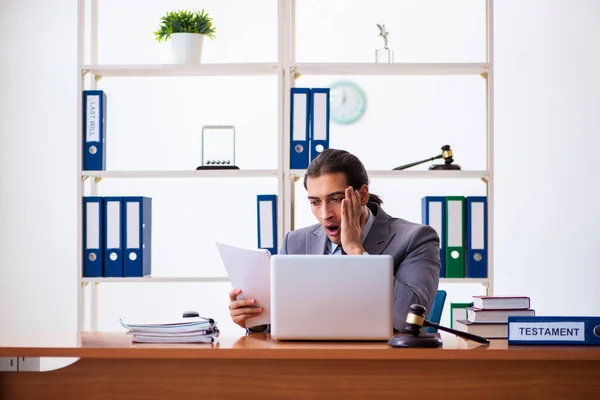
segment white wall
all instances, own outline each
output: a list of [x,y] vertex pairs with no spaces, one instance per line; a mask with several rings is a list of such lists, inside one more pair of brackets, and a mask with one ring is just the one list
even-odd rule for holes
[[496,225],[495,234],[496,292],[531,295],[533,307],[542,315],[600,315],[600,295],[596,287],[600,279],[600,263],[598,255],[600,234],[600,210],[598,203],[597,149],[600,145],[600,47],[598,43],[600,28],[597,18],[600,14],[600,2],[592,0],[510,1],[496,1],[496,164]]
[[[597,144],[599,78],[594,73],[600,65],[599,49],[592,43],[599,30],[592,16],[598,15],[600,5],[590,0],[573,4],[566,0],[521,2],[504,0],[496,2],[496,242],[496,293],[530,294],[534,307],[544,314],[598,313],[599,301],[592,284],[599,276],[593,240],[598,238],[600,212],[595,208],[592,170]],[[17,39],[0,41],[0,321],[9,321],[14,330],[25,331],[38,327],[40,320],[51,329],[75,329],[76,310],[76,146],[76,14],[76,0],[7,0],[0,2],[0,37]],[[182,289],[168,286],[127,288],[116,285],[101,290],[113,295],[101,297],[106,329],[116,329],[119,306],[129,305],[128,311],[144,316],[150,312],[204,306],[219,316],[226,316],[226,285]],[[416,215],[412,205],[407,212],[401,205],[404,188],[380,185],[394,214]],[[381,169],[431,155],[425,140],[418,140],[419,152],[407,152]],[[466,144],[459,153],[465,162],[477,169],[482,160],[468,156],[470,149]],[[393,17],[387,24],[391,32],[400,32],[406,12],[396,14],[397,29],[393,30]],[[431,57],[413,48],[410,61]],[[233,56],[213,50],[212,61]],[[473,45],[473,61],[478,61],[480,50],[476,41]],[[318,43],[322,31],[315,27],[311,41]],[[382,160],[371,153],[363,154],[375,162]],[[364,54],[370,53],[375,43],[369,41]],[[408,40],[407,33],[390,38]],[[230,46],[242,46],[229,36]],[[427,43],[436,43],[433,37],[422,37]],[[424,191],[421,186],[416,187],[410,195]],[[115,183],[111,191],[125,190]],[[464,186],[461,190],[483,190]],[[468,117],[459,113],[458,122]],[[383,10],[382,1],[374,5]]]
[[5,39],[0,42],[0,322],[0,330],[14,329],[20,332],[44,327],[50,330],[76,330],[76,276],[77,246],[76,237],[77,175],[76,104],[76,0],[45,1],[41,0],[5,0],[0,3],[0,35]]

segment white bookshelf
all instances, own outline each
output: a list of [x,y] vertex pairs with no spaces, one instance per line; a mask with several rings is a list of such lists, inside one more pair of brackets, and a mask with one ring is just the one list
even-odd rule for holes
[[212,283],[229,282],[229,277],[128,277],[124,278],[112,277],[110,278],[82,278],[81,282],[84,284],[93,283]]
[[[464,171],[460,170],[452,171],[444,171],[436,170],[420,171],[400,170],[396,171],[392,170],[366,170],[370,179],[376,178],[395,179],[480,179],[484,181],[489,181],[489,171]],[[303,170],[291,170],[290,174],[294,177],[299,178],[303,178],[305,171]]]
[[[82,177],[106,178],[108,179],[117,178],[248,178],[277,177],[282,173],[278,170],[194,170],[188,171],[184,170],[175,170],[171,171],[81,171]],[[489,171],[409,171],[405,170],[401,171],[385,170],[367,170],[368,174],[370,178],[382,179],[480,179],[484,181],[489,181]],[[289,175],[293,178],[303,178],[305,170],[289,170]]]
[[291,66],[291,71],[299,75],[386,75],[390,76],[397,75],[477,75],[486,74],[489,70],[489,64],[485,63],[400,63],[386,64],[364,63],[296,63]]
[[[80,93],[86,89],[96,89],[100,79],[144,77],[218,77],[222,76],[241,77],[270,76],[277,77],[278,87],[278,160],[276,169],[230,170],[132,170],[82,171],[82,149],[78,145],[78,197],[101,193],[101,180],[118,179],[156,179],[185,178],[194,179],[275,178],[278,182],[278,239],[280,244],[285,233],[294,227],[294,182],[303,178],[305,170],[294,170],[289,168],[290,133],[289,128],[289,90],[295,86],[295,80],[301,76],[479,76],[485,81],[486,91],[486,167],[480,170],[448,171],[418,171],[368,170],[370,179],[407,180],[481,180],[485,186],[488,200],[488,279],[458,278],[440,278],[440,284],[482,284],[488,294],[493,294],[494,264],[494,234],[494,207],[493,154],[494,150],[493,113],[493,0],[484,0],[487,7],[486,16],[486,61],[477,63],[402,63],[386,64],[364,63],[304,63],[295,61],[295,0],[277,0],[278,14],[278,40],[277,59],[272,62],[244,63],[203,63],[199,65],[155,64],[98,64],[98,14],[98,0],[91,0],[91,10],[85,10],[87,0],[78,0],[78,62],[80,78],[78,82],[78,127],[82,126],[82,107]],[[98,285],[130,283],[216,283],[229,282],[228,277],[218,276],[149,277],[137,278],[83,278],[82,224],[78,223],[78,329],[82,329],[88,312],[91,320],[91,330],[96,330],[98,325]],[[84,289],[91,286],[91,301],[89,305],[84,303]],[[82,222],[82,209],[80,201],[77,209],[78,221]],[[91,27],[87,26],[86,12],[91,12]],[[78,143],[82,143],[82,131],[78,129]]]
[[218,76],[246,76],[269,75],[276,75],[280,69],[276,63],[242,63],[220,64],[213,64],[187,65],[168,64],[146,65],[105,65],[87,64],[82,67],[82,74],[90,74],[96,77],[171,77]]
[[[230,281],[228,277],[223,277],[147,277],[107,278],[82,278],[81,281],[83,284],[96,283],[226,283]],[[489,284],[489,279],[465,278],[440,278],[440,283],[462,283]]]
[[215,178],[219,179],[224,178],[248,178],[277,177],[279,174],[279,170],[175,170],[171,171],[81,171],[82,178],[89,177],[110,179],[115,178]]
[[[190,76],[241,76],[274,75],[280,71],[280,67],[275,63],[244,63],[218,64],[187,65],[168,64],[146,65],[95,65],[87,64],[83,66],[82,72],[97,77],[147,77]],[[408,63],[386,64],[360,63],[298,63],[290,66],[290,71],[300,75],[386,75],[390,76],[399,75],[480,75],[488,73],[490,64],[484,63]]]

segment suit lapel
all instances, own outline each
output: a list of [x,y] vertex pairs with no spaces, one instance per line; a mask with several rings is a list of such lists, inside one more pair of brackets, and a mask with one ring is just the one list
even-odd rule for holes
[[373,224],[369,233],[365,239],[363,246],[366,252],[374,255],[381,254],[386,247],[395,235],[395,233],[390,233],[390,221],[391,217],[387,214],[376,204],[376,210],[371,210],[377,213]]
[[307,235],[306,248],[306,254],[325,254],[325,249],[327,237],[325,232],[319,224],[315,230]]

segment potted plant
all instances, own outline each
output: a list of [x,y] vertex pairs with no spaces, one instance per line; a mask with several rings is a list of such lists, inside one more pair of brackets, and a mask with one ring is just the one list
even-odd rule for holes
[[171,11],[161,18],[161,22],[158,30],[154,32],[156,40],[160,42],[171,40],[173,56],[176,63],[200,63],[204,36],[214,39],[216,30],[209,15],[203,10],[194,12],[185,10]]

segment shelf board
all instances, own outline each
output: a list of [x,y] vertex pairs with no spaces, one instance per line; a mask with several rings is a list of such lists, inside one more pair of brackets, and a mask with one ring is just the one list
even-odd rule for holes
[[195,65],[183,64],[151,64],[129,65],[93,65],[87,64],[82,67],[82,74],[89,73],[97,77],[149,77],[172,76],[236,76],[259,75],[276,75],[278,70],[278,65],[275,63],[240,63],[218,64],[199,64]]
[[275,169],[271,170],[188,170],[158,171],[81,171],[82,177],[109,178],[244,178],[277,177],[279,172]]
[[461,284],[478,284],[489,285],[490,280],[487,278],[440,278],[439,283],[442,284],[454,284],[452,283]]
[[[264,170],[206,170],[138,171],[81,171],[82,177],[110,178],[227,178],[278,177],[279,171],[275,169],[268,169]],[[486,181],[490,180],[488,171],[416,171],[373,170],[367,170],[369,178],[407,179],[481,179]],[[304,178],[305,170],[290,170],[290,176],[300,178]]]
[[101,277],[96,278],[81,278],[81,283],[213,283],[228,282],[230,281],[228,277],[106,277],[108,278]]
[[485,63],[396,63],[388,64],[366,63],[297,63],[292,66],[292,70],[301,75],[478,75],[489,72],[489,64]]
[[[228,282],[230,281],[228,277],[134,277],[122,278],[116,277],[106,278],[100,277],[98,278],[81,278],[81,283],[215,283]],[[457,284],[489,284],[489,279],[463,278],[440,278],[440,283]]]
[[[489,175],[488,171],[428,171],[414,171],[400,170],[396,171],[392,170],[367,170],[370,179],[377,178],[408,179],[481,179],[489,182]],[[306,170],[290,170],[290,175],[297,178],[303,179]]]
[[[172,76],[240,76],[277,75],[279,68],[277,63],[245,63],[199,64],[195,65],[181,64],[154,64],[120,65],[87,64],[82,67],[82,73],[89,73],[97,77],[149,77]],[[296,63],[290,69],[300,75],[478,75],[489,72],[489,64],[485,63],[396,63],[388,64],[366,63]]]

